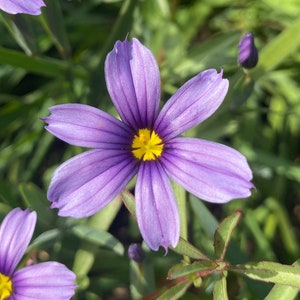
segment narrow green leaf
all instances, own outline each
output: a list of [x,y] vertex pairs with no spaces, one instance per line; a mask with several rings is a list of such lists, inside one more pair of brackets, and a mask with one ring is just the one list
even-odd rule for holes
[[131,295],[133,299],[141,299],[144,294],[145,296],[145,291],[147,287],[147,283],[144,277],[143,271],[140,264],[132,260],[133,261],[130,261],[129,269],[130,279],[130,289]]
[[180,236],[185,239],[187,239],[188,234],[187,223],[187,216],[186,197],[186,193],[185,189],[176,183],[174,182],[172,182],[173,191],[176,199],[180,216]]
[[40,18],[38,17],[33,18],[25,14],[18,14],[12,17],[11,15],[4,13],[0,12],[0,20],[3,22],[7,29],[21,48],[25,51],[26,54],[31,55],[35,54],[39,52],[37,43],[38,37],[35,32],[35,28],[37,27],[37,20]]
[[298,266],[285,265],[273,262],[262,261],[257,263],[247,263],[247,264],[231,266],[228,270],[243,274],[255,280],[274,283],[294,287],[300,289],[300,267]]
[[[291,254],[294,257],[298,257],[300,249],[299,248],[296,235],[291,229],[293,226],[290,219],[289,215],[285,207],[276,199],[272,197],[268,197],[265,201],[266,206],[273,212],[276,217],[282,238],[283,243],[283,247],[286,249],[287,253]],[[299,167],[299,171],[300,173],[300,169]]]
[[32,155],[32,158],[27,166],[27,167],[23,174],[24,181],[30,181],[33,177],[35,173],[38,168],[42,163],[43,159],[45,159],[45,156],[49,150],[49,148],[54,138],[52,135],[49,135],[41,134],[38,139],[39,141],[39,146],[35,148],[31,151]]
[[93,228],[83,224],[78,224],[80,225],[77,225],[72,228],[72,232],[77,236],[82,239],[101,246],[105,246],[111,249],[116,253],[120,255],[124,255],[124,248],[122,244],[108,232]]
[[47,8],[42,15],[44,25],[46,29],[52,38],[53,41],[56,46],[62,57],[67,57],[71,51],[70,46],[65,28],[64,21],[61,8],[59,1],[55,1],[47,0],[46,3]]
[[[252,234],[256,247],[257,250],[264,254],[264,259],[269,260],[267,261],[272,261],[276,260],[276,255],[275,255],[270,242],[262,228],[257,219],[257,214],[259,211],[259,209],[255,210],[257,211],[249,210],[245,211],[245,214],[243,219],[249,230]],[[273,216],[275,217],[273,218],[277,220],[277,217]],[[270,213],[269,218],[272,217]],[[265,207],[262,208],[265,209]]]
[[216,219],[201,200],[193,196],[191,196],[190,200],[191,206],[194,212],[199,219],[204,229],[208,236],[212,239],[214,238],[214,234],[219,225],[217,220]]
[[46,245],[52,245],[57,241],[60,234],[60,231],[57,229],[52,229],[47,231],[46,231],[41,234],[36,238],[33,241],[28,248],[28,250],[38,247],[40,247],[42,244],[44,248],[45,246]]
[[213,296],[213,300],[228,300],[227,288],[227,284],[226,277],[222,274],[216,281],[214,285]]
[[276,284],[272,289],[270,293],[266,296],[265,300],[279,300],[277,299],[284,300],[290,300],[299,299],[297,297],[299,293],[299,288],[292,287],[284,285]]
[[[284,300],[291,300],[296,299],[296,298],[299,293],[299,289],[293,287],[276,284],[271,290],[269,294],[266,296],[265,300],[279,300],[277,299]],[[299,259],[292,265],[299,266],[300,264],[300,259]]]
[[[205,205],[204,202],[197,198],[192,195],[191,194],[190,199],[191,206],[196,216],[198,217],[201,224],[206,233],[209,237],[209,238],[214,239],[214,235],[219,225],[218,221]],[[247,257],[245,255],[240,249],[234,242],[230,244],[230,245],[226,255],[231,263],[236,263],[245,262],[247,261]]]
[[[66,72],[70,72],[70,68],[69,64],[65,61],[61,61],[50,58],[45,59],[37,57],[30,57],[18,51],[10,50],[0,47],[0,64],[5,64],[13,66],[22,68],[30,72],[46,76],[53,77],[60,77],[65,76]],[[87,73],[81,67],[77,67],[72,70],[75,76],[82,78],[87,78]]]
[[171,300],[182,299],[182,297],[185,293],[192,283],[191,281],[184,281],[174,285],[169,288],[158,297],[157,300],[167,300],[165,299]]
[[135,201],[134,196],[127,190],[123,190],[121,194],[122,199],[125,205],[133,217],[135,217]]
[[147,250],[144,248],[145,257],[141,263],[138,263],[132,260],[131,259],[129,267],[130,275],[130,287],[131,295],[133,299],[140,299],[144,296],[152,292],[155,288],[155,280],[153,264],[151,260],[148,256],[149,249]]
[[19,185],[19,190],[24,201],[28,207],[31,207],[31,209],[36,211],[37,213],[38,219],[42,224],[48,226],[46,227],[51,226],[56,218],[55,212],[54,211],[50,209],[50,203],[47,199],[44,192],[37,187],[37,186],[32,183],[28,183],[26,184],[24,183]]
[[242,211],[236,210],[222,221],[218,227],[215,233],[214,238],[214,248],[216,256],[221,259],[224,259],[227,249],[229,243],[233,232],[239,221],[242,215]]
[[180,237],[178,245],[175,248],[171,247],[169,248],[171,249],[177,253],[188,256],[189,257],[194,259],[198,259],[209,260],[209,258],[205,255],[202,252],[187,241],[184,239]]
[[[91,242],[82,241],[80,247],[76,252],[73,266],[73,270],[77,275],[81,284],[85,283],[87,277],[86,276],[89,271],[92,267],[94,263],[96,254],[98,251],[98,245]],[[118,196],[112,201],[103,209],[89,218],[87,226],[91,228],[95,228],[103,231],[107,230],[113,221],[120,208],[122,203],[120,200],[120,196]]]
[[271,41],[260,51],[259,56],[259,61],[258,65],[256,69],[251,76],[256,79],[262,75],[266,72],[272,70],[279,64],[286,59],[289,54],[295,53],[295,50],[299,47],[300,43],[299,26],[300,28],[300,17],[293,24],[285,29]]
[[203,260],[202,261],[198,261],[191,263],[193,264],[185,265],[181,265],[183,264],[176,265],[171,268],[168,273],[168,279],[174,279],[198,273],[201,273],[201,276],[206,276],[204,275],[209,274],[217,269],[218,265],[217,263],[213,261]]

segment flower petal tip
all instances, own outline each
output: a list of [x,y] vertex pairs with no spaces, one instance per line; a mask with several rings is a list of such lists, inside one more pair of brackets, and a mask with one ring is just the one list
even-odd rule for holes
[[17,0],[11,1],[13,0],[3,0],[5,1],[0,1],[0,9],[10,14],[18,14],[20,13],[32,15],[39,15],[43,12],[41,12],[41,8],[46,6],[46,4],[41,0],[34,0],[28,1],[27,0],[26,5],[22,2],[24,1]]

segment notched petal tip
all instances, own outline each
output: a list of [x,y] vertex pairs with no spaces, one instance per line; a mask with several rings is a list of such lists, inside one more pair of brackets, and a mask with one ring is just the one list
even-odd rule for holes
[[250,168],[245,157],[240,153],[234,149],[224,145],[199,139],[185,138],[177,138],[170,142],[163,158],[163,164],[169,175],[173,180],[181,185],[187,190],[198,197],[209,202],[216,203],[225,203],[234,199],[245,198],[251,196],[251,189],[254,187],[251,181],[253,176]]
[[160,92],[160,77],[157,63],[151,51],[137,40],[134,38],[130,41],[126,40],[116,42],[112,51],[108,53],[105,62],[105,77],[108,91],[113,102],[120,116],[124,122],[135,130],[142,128],[147,128],[152,127],[159,108]]
[[[167,253],[169,245],[176,245],[179,239],[180,225],[179,214],[176,201],[172,189],[171,185],[165,172],[160,164],[156,162],[151,162],[141,165],[138,173],[135,192],[136,198],[136,212],[138,224],[142,235],[146,243],[152,250],[157,251],[161,245]],[[165,195],[162,199],[161,195]]]
[[16,208],[9,212],[2,222],[0,229],[0,239],[1,243],[0,252],[1,261],[0,262],[0,267],[1,271],[8,275],[11,275],[22,257],[32,237],[35,228],[36,222],[37,217],[36,212],[32,212],[28,209],[24,210],[24,211],[19,208]]
[[177,248],[175,247],[178,245],[179,239],[179,235],[178,238],[177,237],[177,235],[173,241],[168,240],[168,238],[162,237],[159,243],[151,244],[148,240],[148,243],[146,242],[150,248],[154,251],[158,251],[160,248],[161,247],[163,248],[165,252],[164,256],[168,255],[169,247]]
[[154,129],[165,140],[169,140],[181,134],[204,121],[214,113],[224,100],[228,90],[229,82],[228,80],[223,78],[223,69],[219,73],[214,69],[208,69],[195,76],[184,84],[167,102],[162,109],[155,122]]
[[58,138],[72,145],[90,148],[111,149],[122,149],[127,147],[132,136],[132,132],[130,128],[119,120],[105,112],[89,105],[79,104],[64,104],[50,107],[50,116],[41,119],[46,123],[45,129]]

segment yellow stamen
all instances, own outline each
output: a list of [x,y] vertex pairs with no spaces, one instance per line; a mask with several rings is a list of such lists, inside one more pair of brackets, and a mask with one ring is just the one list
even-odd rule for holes
[[140,129],[136,135],[134,137],[132,144],[132,152],[134,156],[138,159],[146,161],[147,160],[154,160],[161,156],[164,146],[162,140],[155,132],[145,128],[146,129]]
[[1,273],[0,274],[0,300],[4,300],[11,296],[12,292],[12,283],[11,278]]

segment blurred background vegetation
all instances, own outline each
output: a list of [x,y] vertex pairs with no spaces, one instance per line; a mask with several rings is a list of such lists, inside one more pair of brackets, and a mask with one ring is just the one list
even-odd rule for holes
[[[227,259],[233,263],[269,260],[291,265],[299,257],[300,219],[300,84],[300,52],[300,0],[294,0],[232,0],[102,0],[47,0],[42,16],[0,14],[0,210],[1,220],[12,207],[30,207],[38,211],[38,225],[35,234],[36,239],[28,255],[42,261],[48,259],[62,261],[77,273],[79,286],[75,299],[137,299],[152,293],[144,299],[151,299],[173,282],[166,280],[168,269],[183,258],[171,251],[165,257],[163,251],[149,252],[144,246],[146,259],[140,265],[128,259],[127,250],[130,243],[141,241],[136,223],[120,200],[116,200],[104,210],[86,221],[57,217],[57,212],[50,210],[46,195],[48,184],[54,169],[68,158],[85,150],[67,145],[46,132],[40,118],[48,115],[48,107],[60,103],[85,103],[115,114],[106,89],[103,68],[106,55],[112,48],[116,40],[137,37],[154,53],[160,67],[162,86],[162,100],[166,101],[184,82],[202,70],[209,68],[224,69],[224,76],[230,80],[230,90],[223,105],[214,116],[186,134],[227,144],[241,151],[247,158],[253,170],[255,189],[251,198],[231,202],[225,205],[206,204],[187,194],[189,241],[209,255],[213,256],[212,235],[217,223],[235,209],[242,209],[243,216],[234,234],[235,242],[229,250]],[[272,286],[233,276],[229,277],[228,290],[230,299],[263,299]],[[253,32],[259,53],[259,63],[253,70],[245,72],[237,63],[237,46],[242,34]],[[190,287],[182,299],[212,299],[213,277],[203,281],[201,288]]]

